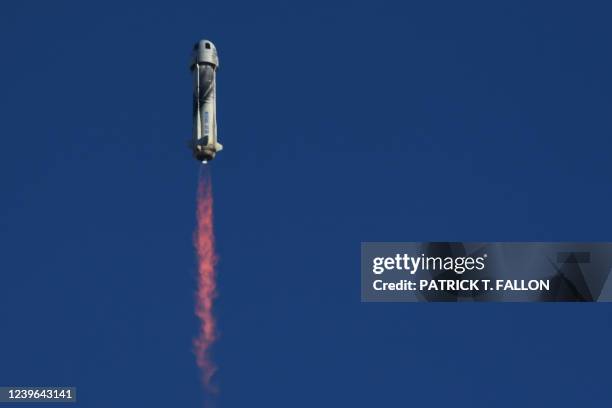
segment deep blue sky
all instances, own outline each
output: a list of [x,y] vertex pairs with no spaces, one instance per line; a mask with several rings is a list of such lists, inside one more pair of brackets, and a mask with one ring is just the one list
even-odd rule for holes
[[0,7],[1,200],[0,205],[0,385],[75,385],[82,407],[200,407],[204,398],[190,345],[198,326],[193,314],[195,271],[192,237],[198,166],[185,146],[191,134],[191,80],[187,66],[193,41],[205,36],[219,48],[218,99],[219,138],[226,148],[213,164],[220,293],[217,310],[222,336],[214,351],[220,367],[218,407],[464,406],[486,407],[610,405],[609,378],[612,313],[608,304],[360,304],[359,257],[360,241],[484,240],[611,240],[612,32],[608,2],[469,1],[373,2],[309,1],[299,5],[283,1],[236,2],[220,0],[191,2],[55,1],[11,2]]

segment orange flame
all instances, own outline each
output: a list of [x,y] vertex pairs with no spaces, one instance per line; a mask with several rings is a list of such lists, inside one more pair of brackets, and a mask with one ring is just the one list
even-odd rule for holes
[[216,388],[211,384],[211,380],[217,369],[211,357],[211,348],[216,339],[216,324],[213,312],[213,302],[216,295],[216,284],[215,267],[217,260],[215,249],[213,222],[213,210],[212,181],[209,173],[204,170],[200,175],[197,196],[197,228],[194,235],[194,243],[197,255],[198,267],[198,284],[196,296],[196,308],[195,313],[201,322],[198,336],[194,341],[197,366],[202,370],[203,381],[205,388],[212,392],[216,392]]

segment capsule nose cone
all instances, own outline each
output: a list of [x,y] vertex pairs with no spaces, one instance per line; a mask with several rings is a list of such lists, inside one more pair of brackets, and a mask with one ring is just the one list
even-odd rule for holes
[[207,50],[216,50],[216,48],[214,44],[210,41],[205,39],[202,39],[195,43],[194,48],[194,50],[204,49]]
[[215,68],[219,66],[219,61],[217,52],[216,48],[212,42],[203,38],[194,44],[193,55],[190,68],[193,69],[194,64],[201,64],[203,63],[213,65]]

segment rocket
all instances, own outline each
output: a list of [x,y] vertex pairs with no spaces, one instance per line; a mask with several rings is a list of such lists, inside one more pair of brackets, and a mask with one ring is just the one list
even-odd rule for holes
[[197,42],[194,46],[190,67],[193,77],[194,84],[193,103],[193,136],[190,144],[194,157],[199,161],[205,163],[215,158],[216,153],[222,150],[222,145],[218,143],[217,134],[216,105],[216,73],[219,63],[216,47],[209,41],[204,39]]

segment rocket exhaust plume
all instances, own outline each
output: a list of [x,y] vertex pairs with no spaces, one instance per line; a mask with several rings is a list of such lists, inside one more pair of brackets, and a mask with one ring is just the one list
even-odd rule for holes
[[213,311],[213,305],[216,294],[216,284],[215,267],[217,260],[215,249],[213,222],[213,209],[212,182],[209,170],[203,165],[199,178],[197,194],[197,226],[194,236],[194,242],[197,258],[198,270],[195,314],[200,319],[200,326],[198,336],[194,341],[197,366],[202,370],[202,378],[205,389],[213,393],[217,391],[215,386],[210,382],[217,368],[211,357],[211,348],[216,339],[216,323]]

